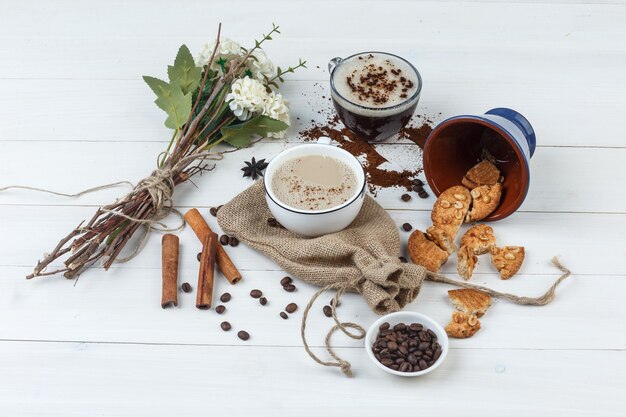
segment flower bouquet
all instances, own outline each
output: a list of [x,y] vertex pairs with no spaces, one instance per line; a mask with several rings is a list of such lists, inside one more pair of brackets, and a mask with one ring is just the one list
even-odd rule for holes
[[[215,41],[204,45],[195,60],[186,45],[181,46],[173,64],[167,68],[168,81],[148,76],[142,77],[156,96],[155,104],[167,114],[165,126],[174,131],[166,150],[157,157],[157,167],[151,175],[142,180],[125,196],[111,204],[99,208],[90,220],[84,221],[59,242],[57,246],[39,261],[29,279],[38,276],[62,274],[67,278],[75,278],[90,266],[99,261],[106,270],[116,261],[129,260],[140,250],[150,230],[170,230],[160,221],[173,212],[180,214],[174,209],[172,197],[175,186],[188,180],[196,174],[211,170],[206,161],[221,159],[223,152],[216,152],[213,148],[222,142],[237,148],[250,146],[254,137],[282,137],[289,126],[289,110],[287,101],[277,91],[284,75],[306,65],[301,59],[298,64],[285,70],[274,66],[262,49],[263,43],[272,39],[272,35],[280,33],[276,25],[249,49],[244,48],[234,41],[220,38],[221,24]],[[144,237],[130,255],[121,260],[120,253],[140,227],[145,229]],[[64,256],[63,267],[49,271],[45,270],[49,265]]]

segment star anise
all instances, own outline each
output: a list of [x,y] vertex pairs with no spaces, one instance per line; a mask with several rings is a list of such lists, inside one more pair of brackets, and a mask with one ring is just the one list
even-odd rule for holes
[[254,156],[250,162],[244,161],[246,165],[245,167],[240,169],[243,171],[243,177],[251,177],[254,181],[259,177],[263,177],[263,170],[269,165],[265,161],[265,159],[261,159],[256,162]]

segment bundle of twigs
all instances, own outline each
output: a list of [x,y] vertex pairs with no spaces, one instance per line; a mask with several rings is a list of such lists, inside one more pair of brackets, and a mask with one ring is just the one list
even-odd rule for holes
[[[99,208],[89,221],[81,223],[58,243],[54,249],[38,262],[32,274],[28,275],[27,279],[39,276],[62,274],[67,278],[75,278],[90,266],[99,261],[106,270],[116,261],[128,260],[141,249],[141,244],[125,259],[120,259],[120,254],[138,229],[143,226],[147,235],[151,229],[167,229],[160,221],[175,210],[173,206],[172,195],[175,187],[201,172],[211,170],[205,161],[221,159],[222,154],[211,150],[214,146],[237,135],[261,135],[286,129],[286,124],[263,116],[239,124],[229,107],[225,98],[234,79],[243,76],[246,61],[258,47],[274,33],[279,33],[277,25],[259,41],[255,41],[255,46],[246,52],[242,59],[234,60],[225,65],[220,62],[223,71],[210,70],[220,43],[221,23],[209,63],[204,66],[201,81],[193,96],[193,106],[181,128],[176,130],[166,151],[160,155],[157,169],[148,177],[141,181],[124,197],[113,203]],[[47,267],[67,254],[62,267],[49,271]]]

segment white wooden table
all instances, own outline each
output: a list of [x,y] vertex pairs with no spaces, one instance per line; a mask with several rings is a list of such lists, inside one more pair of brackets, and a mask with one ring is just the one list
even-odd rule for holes
[[[523,1],[511,2],[310,1],[218,2],[192,1],[2,1],[0,10],[0,185],[18,183],[72,192],[111,181],[138,180],[148,174],[169,136],[141,74],[162,75],[182,42],[195,51],[214,34],[217,22],[222,21],[225,35],[247,44],[276,21],[284,33],[266,47],[271,58],[283,68],[303,56],[310,66],[289,79],[283,90],[291,102],[295,121],[287,141],[265,142],[227,157],[214,172],[176,190],[176,199],[180,209],[211,207],[225,202],[251,183],[239,175],[243,159],[270,157],[298,140],[297,134],[327,101],[327,59],[369,49],[392,51],[413,61],[425,80],[419,113],[440,119],[461,113],[479,113],[496,106],[514,107],[532,121],[538,136],[530,193],[518,213],[494,225],[501,242],[526,246],[528,255],[521,274],[503,283],[484,260],[472,281],[521,294],[539,295],[559,273],[548,261],[556,254],[575,274],[561,286],[555,303],[539,309],[497,302],[483,320],[483,330],[469,340],[451,340],[451,352],[442,367],[425,378],[405,379],[384,374],[370,363],[360,342],[334,337],[339,353],[352,362],[356,377],[348,380],[336,370],[315,365],[304,352],[299,335],[300,311],[287,322],[277,314],[291,300],[303,306],[316,288],[298,282],[298,293],[286,294],[277,282],[285,274],[273,263],[244,246],[229,251],[245,277],[236,287],[219,280],[215,294],[233,293],[226,316],[195,309],[193,294],[181,294],[178,309],[160,309],[160,238],[154,235],[138,258],[108,271],[90,270],[76,284],[61,278],[23,279],[41,254],[97,207],[124,193],[124,188],[71,199],[18,191],[0,193],[0,416],[84,416],[309,415],[380,415],[388,410],[437,415],[526,416],[626,416],[626,324],[623,299],[626,288],[626,149],[622,123],[626,105],[626,5],[620,1]],[[401,202],[398,191],[386,190],[376,198],[398,222],[426,228],[433,199]],[[453,308],[445,296],[449,287],[428,283],[409,309],[429,314],[445,325]],[[189,229],[181,233],[182,253],[181,279],[196,284],[198,242]],[[369,325],[375,318],[361,299],[352,294],[339,309],[342,317]],[[330,321],[320,313],[321,305],[313,312],[308,333],[318,352]],[[379,147],[385,155],[413,155],[400,161],[415,164],[420,155],[415,146],[392,141]],[[224,318],[253,336],[245,343],[218,328]],[[247,295],[251,288],[261,288],[271,302],[264,308]],[[453,276],[456,263],[453,259],[443,270]]]

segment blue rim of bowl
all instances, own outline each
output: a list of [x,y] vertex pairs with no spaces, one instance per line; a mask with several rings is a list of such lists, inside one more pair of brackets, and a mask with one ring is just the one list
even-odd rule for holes
[[[342,61],[333,68],[330,74],[330,79],[331,91],[345,101],[359,108],[366,110],[372,110],[376,111],[391,110],[398,108],[419,97],[422,89],[422,76],[414,65],[406,59],[391,53],[379,51],[366,51],[362,52],[356,53],[345,58],[341,58]],[[340,66],[342,62],[357,56],[366,54],[377,54],[391,56],[396,58],[408,64],[413,70],[417,76],[417,83],[418,87],[413,95],[405,100],[401,103],[387,107],[370,107],[361,105],[350,100],[341,95],[336,89],[333,74],[336,68]]]
[[[451,122],[466,120],[477,121],[486,126],[491,128],[500,133],[515,150],[519,151],[520,159],[523,160],[527,180],[526,182],[526,186],[523,193],[520,193],[516,200],[519,202],[513,211],[504,215],[500,215],[494,218],[491,215],[484,219],[484,221],[494,221],[501,220],[508,217],[517,211],[517,210],[524,202],[530,187],[530,167],[524,151],[511,133],[504,127],[486,118],[475,115],[459,115],[447,119],[438,124],[426,140],[424,147],[424,152],[426,155],[426,150],[429,141],[435,131]],[[429,185],[431,186],[431,191],[435,189],[429,181]]]
[[363,171],[363,184],[359,191],[349,200],[337,206],[324,210],[318,211],[304,210],[300,210],[287,205],[272,197],[272,196],[268,191],[268,186],[266,176],[263,177],[264,189],[266,195],[269,199],[282,208],[288,211],[295,213],[309,215],[315,215],[331,213],[347,207],[355,202],[364,195],[367,183],[365,171],[356,157],[343,149],[332,146],[334,145],[323,143],[313,143],[310,145],[315,145],[330,146],[348,154],[357,160]]
[[448,340],[447,344],[447,348],[432,366],[421,371],[404,373],[386,367],[379,362],[377,360],[371,350],[371,346],[365,346],[369,358],[382,370],[394,375],[404,377],[413,377],[422,376],[434,371],[444,362],[450,349],[449,342],[449,338],[443,327],[435,320],[431,317],[425,314],[413,311],[408,311],[398,311],[381,316],[372,323],[366,332],[365,341],[369,340],[367,336],[370,331],[375,331],[379,328],[374,326],[387,320],[384,319],[394,315],[405,314],[415,314],[432,322],[444,336]]

